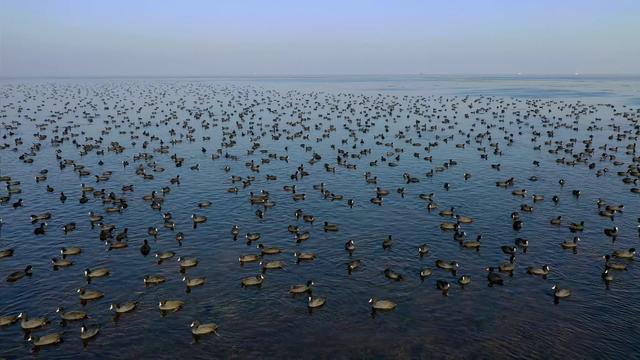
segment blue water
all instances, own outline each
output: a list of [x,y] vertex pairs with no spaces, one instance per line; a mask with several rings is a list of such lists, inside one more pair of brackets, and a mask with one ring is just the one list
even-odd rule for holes
[[[604,253],[638,246],[639,195],[615,173],[639,164],[626,146],[637,142],[640,77],[547,77],[338,76],[330,77],[281,77],[129,79],[4,79],[0,84],[2,140],[10,145],[0,151],[0,175],[20,181],[22,192],[0,206],[0,249],[15,248],[15,256],[0,259],[1,277],[32,264],[33,276],[14,283],[0,282],[0,316],[26,312],[32,317],[47,316],[54,321],[35,335],[64,331],[64,343],[37,353],[46,358],[107,357],[145,357],[420,358],[560,358],[564,357],[639,358],[637,312],[640,296],[637,266],[629,260],[627,272],[616,272],[608,290],[601,278]],[[282,254],[264,258],[286,262],[285,270],[267,270],[262,288],[241,288],[241,279],[260,273],[259,263],[238,264],[238,255],[258,253],[256,243],[283,248]],[[474,223],[461,226],[470,238],[483,234],[480,252],[463,248],[438,226],[449,219],[437,213],[452,206],[458,214],[473,216]],[[508,261],[500,246],[513,244],[516,237],[530,239],[528,252],[518,251],[513,277],[503,274],[505,285],[488,287],[485,268]],[[105,216],[104,222],[129,229],[128,249],[108,251],[86,216],[90,210]],[[0,356],[17,359],[30,356],[32,348],[17,324],[0,329]],[[83,309],[91,316],[84,324],[101,326],[101,334],[84,348],[80,338],[80,322],[59,326],[56,308]],[[78,203],[83,183],[127,199],[128,208],[119,213],[107,213],[101,200],[90,195],[87,204]],[[328,299],[323,307],[309,313],[305,298],[288,295],[289,286],[314,280],[314,295]],[[595,169],[556,163],[558,158],[573,159],[567,144],[574,138],[573,154],[579,154],[592,134]],[[199,266],[186,271],[188,276],[206,276],[207,284],[186,294],[177,256],[196,256]],[[456,260],[473,282],[462,289],[452,274],[435,267],[435,259]],[[62,246],[82,246],[71,267],[54,271],[50,262]],[[195,320],[219,324],[218,334],[193,341],[188,324]],[[560,243],[575,236],[566,225],[584,220],[585,226],[577,253],[561,249]],[[115,322],[108,304],[139,300],[139,308]],[[34,236],[30,215],[48,211],[52,213],[45,236]],[[598,215],[597,199],[626,206],[612,221]],[[370,297],[389,299],[399,304],[393,312],[371,315]],[[161,212],[152,209],[142,196],[169,186]],[[82,286],[104,292],[105,298],[82,305],[75,290]],[[186,301],[182,310],[161,317],[157,301],[171,299]],[[268,191],[275,207],[267,209],[249,202],[250,192]],[[110,267],[113,275],[86,283],[84,268]],[[286,227],[291,223],[311,232],[311,239],[298,245]],[[61,159],[72,159],[92,173],[80,178],[70,165],[60,170],[56,151]],[[551,270],[547,280],[526,274],[526,267],[550,264]],[[557,283],[572,290],[572,296],[555,304],[551,287]],[[152,288],[142,285],[144,274],[163,274],[168,282]],[[377,186],[391,191],[380,207],[371,203]],[[317,260],[296,264],[294,251],[315,252]],[[344,200],[326,200],[314,186],[321,183]],[[419,193],[433,193],[439,208],[429,212]],[[519,210],[525,224],[521,231],[513,230],[510,214]],[[159,265],[152,254],[171,249],[176,257]],[[294,184],[307,199],[297,202],[282,187]],[[312,226],[293,216],[298,208],[318,219]],[[426,173],[452,159],[458,164],[429,178]],[[385,278],[382,271],[389,266],[406,278],[398,282]],[[28,165],[19,158],[38,142],[42,144]],[[172,212],[177,230],[163,227],[162,212]],[[99,141],[104,156],[75,146]],[[231,183],[231,176],[256,177],[249,187]],[[346,160],[355,170],[336,164],[338,149],[349,152]],[[437,279],[452,282],[447,298],[435,287]],[[244,163],[268,158],[275,155],[255,173]],[[616,226],[621,230],[615,242],[603,234],[603,229]],[[243,238],[247,232],[261,232],[261,239],[248,246]],[[302,163],[309,175],[297,181],[289,178]],[[145,258],[138,250],[144,238],[150,241],[152,253]],[[191,214],[207,215],[209,221],[193,228]],[[141,164],[155,179],[146,181],[134,173]],[[497,188],[494,182],[516,177],[513,188]],[[339,232],[323,232],[323,221],[339,224]],[[96,183],[93,175],[112,170],[110,180]],[[360,259],[362,267],[349,275],[346,263]],[[428,256],[419,257],[416,248],[425,242],[431,248]],[[433,275],[421,282],[419,272],[424,267],[433,267]],[[106,150],[113,141],[126,147],[122,154]],[[350,257],[343,247],[349,238],[358,246]],[[60,228],[69,221],[78,223],[75,231],[65,234]],[[390,234],[395,239],[391,249],[383,250],[382,241]],[[146,233],[150,225],[161,229],[157,241]],[[49,170],[47,180],[38,183],[33,179],[43,169]],[[135,153],[151,153],[154,159],[133,161]],[[230,233],[232,225],[239,225],[241,236],[235,242]],[[170,147],[167,154],[154,152],[161,140]],[[512,189],[528,189],[527,198],[512,196]],[[379,184],[366,184],[364,173],[370,171]],[[183,167],[174,167],[173,154],[185,158]],[[421,182],[406,184],[402,173],[417,177]],[[476,143],[474,135],[488,131],[492,136]],[[562,215],[563,226],[550,225],[549,219]],[[222,148],[234,130],[236,145]],[[68,138],[58,147],[49,141],[56,136]],[[495,155],[489,143],[498,143],[503,155]],[[522,203],[535,206],[531,214],[520,210]],[[135,192],[121,192],[123,184],[134,184]],[[545,201],[534,203],[531,194],[544,194]],[[210,208],[198,208],[197,203],[207,200],[213,203]],[[186,235],[181,245],[174,238],[179,230]],[[316,164],[308,164],[314,152],[322,157]],[[24,199],[24,208],[11,207],[18,198]],[[324,171],[325,162],[336,167],[335,173]],[[61,190],[69,197],[65,204],[58,200]],[[622,164],[599,157],[606,152]],[[486,148],[487,160],[481,159],[478,148]],[[177,174],[182,178],[179,185],[169,183]],[[240,188],[237,194],[226,192],[232,185]],[[263,220],[254,214],[259,209],[266,211]],[[574,189],[582,190],[579,199],[571,195]],[[253,143],[260,143],[256,151],[248,155]],[[167,170],[153,172],[152,163]],[[210,158],[220,148],[221,159]],[[605,168],[609,170],[603,177],[595,173]],[[414,128],[417,119],[426,129]],[[499,172],[489,165],[501,163]],[[39,141],[34,133],[48,135]],[[277,159],[288,154],[288,163]],[[404,198],[396,192],[404,186]],[[355,200],[351,209],[345,199]]]

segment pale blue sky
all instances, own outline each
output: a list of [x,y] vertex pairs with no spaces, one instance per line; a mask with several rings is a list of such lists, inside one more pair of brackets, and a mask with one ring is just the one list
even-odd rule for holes
[[567,1],[553,0],[368,1],[351,0],[327,1],[222,0],[218,1],[62,1],[0,0],[0,76],[137,76],[292,74],[512,74],[571,74],[575,73],[622,74],[640,74],[640,0]]

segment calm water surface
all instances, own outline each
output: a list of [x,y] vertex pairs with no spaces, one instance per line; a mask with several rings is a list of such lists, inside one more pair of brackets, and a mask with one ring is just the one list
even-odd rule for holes
[[[0,356],[11,358],[108,358],[112,357],[271,358],[640,358],[640,290],[638,266],[630,261],[626,272],[617,272],[608,290],[601,278],[604,253],[639,246],[640,197],[617,174],[635,161],[625,147],[637,141],[615,137],[637,134],[640,78],[594,77],[423,77],[336,77],[168,79],[80,79],[2,80],[0,91],[2,124],[20,121],[16,129],[0,128],[10,146],[0,151],[0,174],[21,182],[22,192],[0,207],[0,249],[15,248],[15,256],[0,259],[1,277],[33,264],[33,276],[14,283],[0,282],[0,316],[27,312],[31,317],[48,316],[53,322],[35,335],[64,331],[64,343],[32,354],[32,345],[24,340],[19,324],[0,329]],[[283,248],[283,252],[267,260],[282,259],[287,269],[267,271],[262,288],[241,288],[241,279],[261,272],[257,262],[239,266],[238,255],[258,253],[256,243]],[[518,250],[516,270],[503,286],[488,287],[484,268],[508,261],[500,246],[513,244],[516,237],[528,238],[531,244],[526,254]],[[449,232],[441,232],[439,211],[451,207],[475,221],[461,227],[471,238],[483,234],[481,251],[463,250]],[[87,218],[89,210],[105,216],[105,222],[129,229],[128,249],[108,251]],[[187,294],[176,259],[158,265],[153,253],[169,249],[181,256],[197,256],[200,264],[186,273],[190,276],[206,276],[207,284]],[[84,324],[101,326],[101,334],[83,348],[78,322],[60,328],[55,310],[58,306],[90,313]],[[558,163],[556,159],[573,156],[544,141],[575,141],[574,154],[581,152],[592,134],[595,169]],[[126,197],[129,207],[120,213],[106,213],[102,200],[90,195],[88,204],[78,203],[82,183]],[[309,314],[305,298],[289,296],[288,287],[314,279],[314,295],[327,298],[325,306]],[[70,268],[53,271],[50,260],[62,246],[81,246],[83,251]],[[435,259],[456,260],[473,282],[462,289],[452,274],[435,268]],[[249,200],[249,192],[269,191],[275,206],[260,220]],[[195,319],[220,325],[219,333],[194,342],[188,325]],[[559,244],[573,237],[566,224],[585,221],[578,253],[562,250]],[[372,153],[346,160],[357,169],[336,166],[335,173],[326,172],[322,164],[336,165],[336,148],[355,154],[370,148]],[[161,212],[151,209],[141,196],[170,185]],[[395,311],[372,315],[368,301],[371,297],[390,299],[399,304]],[[51,211],[47,234],[35,237],[29,215]],[[138,300],[139,308],[115,322],[109,304]],[[365,183],[364,173],[369,171],[378,178],[377,186],[391,191],[381,207],[371,203],[377,185]],[[597,199],[626,206],[613,220],[598,215]],[[103,291],[106,297],[82,306],[76,292],[80,286]],[[162,317],[157,307],[160,300],[185,300],[184,309]],[[56,149],[61,157],[85,165],[92,175],[80,178],[71,166],[60,170]],[[110,267],[113,275],[85,283],[84,268]],[[330,201],[312,186],[323,182],[328,190],[355,201],[353,209],[343,200]],[[311,239],[298,245],[286,227],[291,223],[311,232]],[[236,131],[236,144],[221,151],[239,157],[213,160],[210,155],[230,140],[229,131]],[[267,154],[289,155],[288,162],[272,159],[254,173],[244,163],[268,158]],[[572,296],[555,305],[551,287],[555,282],[573,290]],[[547,264],[553,268],[547,280],[526,274],[526,267]],[[91,151],[84,155],[72,142],[87,144],[101,138],[104,155]],[[154,287],[143,286],[144,274],[163,274],[168,282]],[[296,264],[294,251],[316,252],[316,261]],[[429,212],[419,193],[434,193],[439,209]],[[29,165],[19,159],[37,141],[43,144]],[[298,207],[317,218],[313,226],[293,217]],[[282,186],[294,184],[307,200],[295,202]],[[519,210],[526,224],[521,231],[513,230],[510,215]],[[447,298],[435,288],[436,279],[450,280],[452,288]],[[175,232],[163,227],[162,212],[171,212],[177,226]],[[404,275],[404,281],[389,281],[382,273],[387,266]],[[256,177],[249,187],[231,183],[231,175]],[[452,159],[458,164],[429,178],[426,173]],[[301,163],[310,174],[299,181],[289,178]],[[249,246],[243,239],[246,232],[261,232],[261,240]],[[208,221],[194,229],[190,217],[194,213],[208,216]],[[621,230],[615,242],[603,234],[603,229],[616,226]],[[144,180],[134,172],[142,164],[156,179]],[[144,239],[150,240],[152,255],[145,257],[138,250]],[[497,188],[494,182],[516,177],[514,188]],[[362,268],[348,275],[347,262],[362,259]],[[108,170],[114,173],[108,181],[96,183],[93,176]],[[422,282],[418,274],[423,267],[433,267],[434,275]],[[476,144],[474,135],[489,130],[493,139]],[[359,246],[351,257],[343,247],[350,238]],[[339,224],[339,232],[323,232],[323,221]],[[126,147],[122,154],[105,150],[114,141]],[[382,250],[382,240],[391,234],[395,240],[390,250]],[[235,223],[240,227],[242,236],[235,242],[229,232]],[[38,183],[33,179],[43,168],[49,171],[47,180]],[[133,156],[142,152],[152,153],[154,159],[134,161]],[[169,148],[168,154],[154,152],[161,138]],[[420,258],[416,248],[426,242],[432,250]],[[150,225],[161,229],[156,241],[146,233]],[[76,221],[78,230],[65,234],[62,225]],[[600,158],[601,153],[615,154],[621,165]],[[542,127],[543,118],[553,125],[570,124],[578,128]],[[56,135],[70,138],[57,147],[49,140]],[[528,189],[526,199],[511,195],[512,189]],[[178,169],[170,157],[173,153],[186,159]],[[406,184],[403,172],[419,178],[419,183]],[[562,215],[563,226],[549,225],[549,219]],[[546,200],[534,204],[530,194],[545,194]],[[535,206],[532,214],[520,211],[523,202]],[[154,161],[167,171],[154,173],[149,164]],[[177,230],[186,234],[181,246],[174,240]],[[471,142],[463,148],[457,147],[471,130]],[[22,197],[25,206],[14,210],[11,203]],[[503,155],[495,155],[489,143],[498,143]],[[386,153],[402,148],[398,162]],[[134,184],[135,192],[122,193],[123,184]],[[317,164],[308,164],[314,152],[323,157]],[[211,208],[198,209],[198,202],[213,201]],[[184,120],[195,130],[189,142]],[[418,138],[416,120],[427,126]],[[488,160],[481,159],[478,147],[486,147]],[[61,190],[70,197],[64,204],[58,200]],[[379,160],[383,156],[397,163],[397,168]],[[598,148],[603,145],[618,146],[618,152]],[[49,136],[41,142],[33,135],[38,132]],[[248,156],[254,142],[260,142],[258,150]],[[240,189],[237,195],[226,191],[233,185]],[[403,198],[395,191],[403,186],[407,192]],[[581,189],[582,197],[571,196],[573,189]],[[24,139],[15,152],[14,138]],[[168,180],[180,174],[179,186]],[[606,168],[610,171],[598,177],[595,172]],[[274,141],[271,131],[283,135]],[[489,165],[501,163],[499,172]],[[439,142],[427,152],[424,147]]]

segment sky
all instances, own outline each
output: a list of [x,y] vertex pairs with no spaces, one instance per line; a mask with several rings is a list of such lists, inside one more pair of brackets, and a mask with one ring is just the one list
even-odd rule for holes
[[388,0],[316,0],[228,0],[207,1],[117,0],[102,1],[66,0],[0,0],[0,77],[85,76],[182,76],[395,74],[640,74],[640,1],[636,0],[485,0],[432,1]]

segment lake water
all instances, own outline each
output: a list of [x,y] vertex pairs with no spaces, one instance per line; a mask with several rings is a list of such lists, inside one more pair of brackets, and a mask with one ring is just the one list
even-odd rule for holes
[[[640,96],[640,77],[317,76],[291,77],[92,79],[4,79],[0,83],[1,144],[10,144],[0,151],[0,174],[21,182],[22,191],[0,206],[0,250],[15,248],[14,256],[0,259],[0,277],[32,264],[33,274],[14,283],[0,281],[0,317],[25,312],[32,317],[48,316],[53,322],[33,335],[63,331],[64,343],[37,352],[43,358],[180,357],[211,358],[640,358],[639,267],[631,261],[615,260],[629,265],[627,271],[616,271],[608,288],[601,277],[604,254],[639,246],[640,196],[618,174],[639,163],[629,146],[637,142]],[[261,288],[242,288],[241,279],[261,273],[259,263],[238,264],[238,255],[259,253],[256,244],[281,247],[282,253],[264,259],[285,261],[285,270],[267,270]],[[437,215],[452,206],[457,214],[472,216],[475,222],[461,225],[470,240],[482,233],[481,250],[462,249],[450,231],[440,231],[440,222],[456,220]],[[518,248],[513,276],[503,273],[504,286],[488,286],[486,267],[500,265],[509,259],[500,249],[520,237],[530,241],[527,253]],[[0,358],[32,357],[32,345],[25,341],[19,323],[0,329]],[[128,248],[109,251],[86,215],[90,210],[104,216],[104,222],[117,225],[114,235],[128,227]],[[88,311],[84,325],[100,325],[101,333],[84,347],[80,339],[80,322],[61,327],[56,308]],[[82,183],[126,199],[128,207],[119,213],[107,213],[103,201],[90,194],[88,203],[79,203]],[[185,274],[206,277],[206,284],[186,294],[177,256],[196,256],[200,263]],[[305,296],[290,296],[289,286],[314,280],[313,295],[326,298],[326,305],[309,313]],[[70,257],[73,266],[54,270],[50,262],[62,246],[81,246],[83,254]],[[194,320],[219,324],[218,334],[193,340],[188,326]],[[29,215],[52,212],[45,235],[36,237]],[[115,320],[109,304],[138,300],[138,309]],[[153,210],[142,197],[168,185],[161,211]],[[625,207],[613,220],[599,215],[598,199]],[[397,309],[372,315],[369,298],[394,300]],[[81,287],[104,292],[104,298],[81,305],[76,290]],[[161,317],[159,300],[183,299],[184,308]],[[594,151],[584,164],[567,165],[590,138]],[[250,204],[250,192],[269,191],[274,208]],[[85,268],[109,267],[112,275],[86,283]],[[311,232],[310,239],[298,244],[287,228],[291,223]],[[457,276],[434,266],[437,258],[460,263]],[[556,304],[551,287],[557,283],[572,290],[572,295]],[[62,158],[83,165],[92,174],[81,178],[72,166],[60,169]],[[547,279],[527,274],[527,266],[551,265]],[[145,288],[144,275],[165,275],[165,284]],[[438,208],[428,212],[420,193],[433,193]],[[391,191],[380,206],[371,203],[377,187]],[[563,250],[559,244],[579,234],[578,251]],[[295,251],[315,252],[315,261],[296,263]],[[172,250],[178,255],[158,265],[153,253]],[[283,186],[294,185],[307,199],[295,202]],[[388,280],[382,273],[387,266],[403,275],[403,281]],[[313,186],[319,184],[345,199],[332,201]],[[515,231],[509,214],[519,211],[525,227]],[[41,145],[28,164],[19,159],[38,141]],[[231,182],[231,175],[256,177],[249,186]],[[294,216],[297,208],[317,218],[311,225]],[[437,279],[452,283],[448,297],[435,288]],[[176,230],[163,227],[164,212],[172,212]],[[568,231],[569,222],[585,222],[585,230],[577,234]],[[193,228],[191,214],[207,215],[208,221]],[[356,169],[336,164],[339,149],[349,152],[344,161]],[[258,231],[262,238],[248,246],[243,235]],[[143,240],[148,238],[152,253],[145,257],[138,250]],[[290,177],[302,163],[309,175],[297,180]],[[614,242],[602,231],[615,225],[620,231]],[[256,173],[244,164],[269,158]],[[349,274],[346,263],[359,258],[362,267]],[[470,275],[472,283],[463,288],[456,283],[459,275]],[[151,181],[135,174],[138,165],[155,176]],[[505,190],[494,183],[515,177],[515,185]],[[339,224],[339,232],[324,232],[323,221]],[[350,257],[343,244],[351,238],[358,246]],[[77,144],[96,144],[100,147],[83,154]],[[94,176],[111,170],[111,179],[96,183]],[[427,266],[434,274],[422,282],[418,273]],[[113,141],[125,147],[121,153],[106,150]],[[416,249],[425,242],[431,250],[421,258]],[[425,175],[452,159],[457,165]],[[77,230],[65,234],[62,225],[77,222]],[[382,241],[392,234],[394,245],[384,251]],[[133,160],[141,152],[151,153],[153,160]],[[48,169],[47,181],[34,181],[42,169]],[[241,227],[238,241],[230,235],[233,224]],[[147,227],[159,227],[157,240],[147,234]],[[367,171],[378,178],[377,185],[365,182]],[[512,195],[514,189],[528,189],[526,198]],[[184,165],[176,168],[172,156],[184,157]],[[562,215],[562,226],[550,225],[549,220]],[[546,200],[533,203],[532,194],[543,194]],[[521,211],[521,203],[534,206],[532,213]],[[154,152],[164,140],[168,153]],[[135,192],[122,192],[124,184],[133,184]],[[212,201],[211,208],[198,208],[200,201]],[[308,163],[315,152],[322,157],[316,164]],[[174,239],[177,232],[185,233],[181,245]],[[420,180],[406,184],[403,173]],[[50,142],[56,136],[67,138],[59,145]],[[336,167],[335,173],[325,171],[324,164]],[[69,197],[64,203],[59,200],[61,190]],[[11,206],[21,197],[25,207]],[[180,174],[180,185],[169,181]],[[211,160],[219,148],[223,156]],[[226,191],[236,185],[239,193]],[[3,185],[0,196],[9,195]]]

